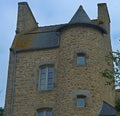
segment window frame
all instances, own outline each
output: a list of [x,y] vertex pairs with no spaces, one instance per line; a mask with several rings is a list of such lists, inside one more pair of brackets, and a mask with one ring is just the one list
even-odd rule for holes
[[[80,108],[85,108],[86,106],[86,96],[84,95],[77,95],[77,99],[76,97],[77,101],[76,99],[77,105],[77,107]],[[78,101],[79,99],[83,100],[82,103],[84,101],[83,105],[79,105]]]
[[[38,89],[39,91],[43,91],[52,90],[54,87],[54,81],[55,73],[55,69],[54,64],[43,64],[45,65],[41,65],[39,68],[39,84]],[[41,69],[44,68],[45,68],[46,72],[45,70],[45,76],[46,74],[45,79],[45,85],[43,84],[45,87],[43,87],[44,89],[41,88]],[[49,72],[49,68],[52,67],[53,68],[53,72],[52,83],[51,87],[52,86],[51,88],[48,87],[48,83],[49,75],[48,77]]]
[[[81,53],[77,53],[76,59],[76,63],[78,66],[82,66],[86,65],[86,54],[82,52]],[[78,59],[79,57],[83,57],[85,59],[81,59],[84,61],[80,63],[79,63]]]
[[47,116],[47,112],[51,112],[52,116],[53,116],[53,109],[51,108],[40,108],[42,109],[38,109],[37,112],[37,116],[39,116],[39,113],[42,112],[43,114],[43,116]]

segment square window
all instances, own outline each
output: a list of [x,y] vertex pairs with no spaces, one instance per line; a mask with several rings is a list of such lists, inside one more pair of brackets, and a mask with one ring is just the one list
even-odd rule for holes
[[77,56],[77,65],[85,65],[86,60],[85,56],[86,55],[82,53],[78,53]]
[[86,96],[82,95],[78,95],[80,96],[77,96],[77,107],[81,108],[84,107],[85,107],[85,100]]

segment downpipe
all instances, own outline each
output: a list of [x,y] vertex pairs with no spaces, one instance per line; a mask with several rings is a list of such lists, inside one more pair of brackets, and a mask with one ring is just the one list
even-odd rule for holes
[[12,84],[11,97],[11,104],[10,108],[11,106],[10,111],[10,116],[13,116],[13,112],[14,106],[13,108],[14,102],[14,97],[15,87],[16,73],[16,50],[14,50],[12,51],[14,56],[13,63],[13,73]]

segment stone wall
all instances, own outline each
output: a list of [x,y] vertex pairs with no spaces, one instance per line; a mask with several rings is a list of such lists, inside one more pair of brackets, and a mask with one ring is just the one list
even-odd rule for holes
[[[44,108],[48,107],[53,108],[54,114],[58,116],[71,116],[76,115],[76,116],[80,115],[93,116],[98,115],[103,99],[114,106],[114,91],[111,91],[111,88],[105,86],[105,79],[101,76],[100,71],[103,70],[103,67],[106,67],[105,57],[106,51],[106,46],[104,42],[106,38],[100,31],[93,28],[86,27],[82,27],[78,25],[79,26],[73,26],[62,30],[60,40],[60,47],[58,48],[41,50],[37,51],[21,52],[16,54],[16,66],[15,75],[16,73],[14,88],[15,88],[14,93],[13,112],[13,116],[21,116],[26,115],[33,116],[37,113],[37,109]],[[46,91],[42,91],[42,92],[38,90],[39,78],[39,66],[44,64],[54,64],[55,68],[55,86],[53,90]],[[76,102],[76,96],[82,93],[87,93],[86,104],[86,108],[78,108]],[[77,57],[77,53],[85,53],[86,57],[86,64],[82,66],[77,65],[76,61]]]
[[[15,50],[11,50],[9,67],[8,80],[6,100],[5,109],[5,116],[11,115],[12,116],[37,116],[37,110],[43,108],[52,108],[55,116],[96,116],[99,114],[101,107],[103,101],[105,101],[113,106],[115,101],[115,94],[111,87],[105,86],[106,80],[104,77],[102,77],[101,71],[107,68],[112,69],[112,63],[110,67],[107,66],[107,62],[105,61],[105,57],[111,50],[110,38],[109,27],[109,20],[104,22],[103,27],[107,28],[108,32],[107,34],[103,34],[97,25],[91,26],[87,24],[86,25],[76,24],[72,24],[68,26],[64,27],[60,30],[60,45],[58,48],[54,48],[37,50],[17,52]],[[53,64],[55,69],[54,80],[54,87],[52,90],[40,91],[39,88],[39,79],[40,75],[39,74],[40,66],[45,64]],[[37,24],[29,8],[26,3],[22,3],[18,10],[22,11],[22,9],[26,8],[28,9],[24,12],[30,15],[32,21],[30,27],[28,24],[31,22],[26,22],[26,26],[24,28],[24,21],[22,20],[25,15],[23,11],[19,13],[18,18],[19,23],[17,25],[18,31],[19,33],[15,39],[20,39],[25,36],[19,36],[25,32],[33,29],[32,26],[37,28]],[[77,108],[77,95],[86,95],[85,104],[85,108]],[[84,53],[85,55],[86,63],[83,65],[77,65],[77,53]],[[109,18],[107,13],[101,12],[99,14],[99,19],[103,15]],[[41,33],[39,28],[37,33]],[[29,15],[25,16],[29,19]],[[100,5],[99,10],[102,9]],[[103,9],[106,9],[105,5]],[[13,47],[15,43],[14,40]]]
[[[114,91],[111,91],[111,88],[105,86],[105,81],[103,77],[101,76],[100,71],[103,70],[103,66],[105,68],[106,67],[105,56],[106,52],[104,51],[107,50],[104,41],[109,38],[104,38],[104,35],[98,31],[94,29],[86,27],[74,26],[66,29],[61,32],[61,37],[59,53],[59,59],[60,59],[58,64],[60,64],[58,69],[60,73],[59,74],[58,86],[60,94],[58,98],[59,100],[57,101],[63,101],[63,95],[66,99],[62,104],[62,108],[58,107],[64,112],[59,112],[56,114],[62,114],[66,112],[65,116],[73,114],[80,115],[86,115],[93,116],[97,115],[100,109],[101,105],[101,101],[105,100],[106,101],[111,104],[114,104]],[[90,94],[87,99],[87,105],[85,110],[78,109],[76,106],[76,97],[73,93],[75,92],[73,91],[78,91],[78,93],[76,93],[76,95],[80,93],[79,92],[79,90],[87,90],[91,93]],[[82,52],[86,54],[86,65],[82,66],[78,66],[76,63],[76,58],[77,58],[76,54]],[[61,102],[58,102],[58,105],[61,106]],[[66,93],[64,89],[64,87],[66,89]]]

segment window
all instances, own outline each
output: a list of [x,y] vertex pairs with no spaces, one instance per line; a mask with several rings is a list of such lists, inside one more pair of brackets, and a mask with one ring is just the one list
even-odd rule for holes
[[82,95],[78,95],[77,98],[77,107],[81,108],[84,107],[85,107],[85,100],[86,96]]
[[40,82],[39,89],[42,90],[48,90],[53,88],[54,82],[54,66],[52,65],[45,65],[41,67],[40,68]]
[[85,54],[83,53],[78,53],[77,56],[77,65],[85,65],[85,64],[86,60],[85,62],[86,57],[85,59]]
[[36,116],[53,116],[52,109],[45,109],[41,110],[38,110],[38,115]]

